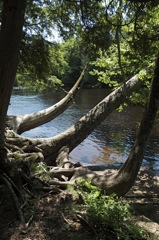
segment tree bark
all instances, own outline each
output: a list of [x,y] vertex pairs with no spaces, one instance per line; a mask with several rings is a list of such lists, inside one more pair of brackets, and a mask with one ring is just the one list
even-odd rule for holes
[[[115,109],[125,100],[125,87],[121,85],[121,87],[114,91],[110,94],[103,100],[91,110],[75,124],[62,133],[54,137],[48,138],[41,138],[33,139],[22,137],[16,134],[14,138],[7,138],[7,142],[11,144],[16,141],[18,142],[16,143],[24,141],[25,145],[28,141],[28,145],[34,150],[36,146],[43,153],[45,162],[50,165],[56,165],[56,159],[62,147],[66,146],[68,150],[68,154],[71,151],[89,135],[99,123],[100,123]],[[126,83],[127,92],[127,96],[131,95],[130,94],[141,86],[142,82],[139,79],[139,75],[136,75],[128,81]]]
[[67,109],[67,108],[73,100],[79,91],[83,84],[84,80],[84,75],[86,71],[87,67],[87,63],[86,65],[81,73],[80,77],[79,78],[75,84],[67,94],[64,98],[54,105],[48,108],[32,114],[21,115],[13,116],[8,116],[7,119],[7,126],[9,126],[9,128],[13,130],[17,133],[20,134],[24,132],[39,126],[48,122],[54,119],[55,118]]
[[[104,190],[105,194],[109,195],[114,193],[118,196],[124,196],[131,188],[134,184],[143,160],[145,149],[152,129],[159,104],[159,53],[158,55],[154,72],[154,76],[152,81],[151,88],[148,99],[142,119],[134,144],[130,153],[126,161],[120,169],[112,172],[106,171],[98,173],[99,172],[93,172],[87,168],[80,167],[76,168],[72,171],[65,169],[65,172],[62,167],[61,171],[59,169],[52,171],[55,176],[65,175],[64,171],[68,177],[69,175],[72,184],[78,177],[84,177],[87,181],[91,179],[91,183],[96,186],[103,190]],[[114,101],[110,100],[111,93],[108,97],[110,103],[114,102],[118,95],[113,96]],[[119,100],[123,100],[120,97]],[[126,85],[129,83],[127,81]],[[118,88],[117,92],[120,90]],[[68,148],[65,149],[68,151]],[[63,157],[66,159],[66,156]]]
[[156,62],[156,66],[154,72],[154,76],[152,82],[148,100],[145,109],[140,125],[138,133],[131,151],[126,161],[122,166],[116,173],[109,176],[106,175],[101,178],[100,177],[96,175],[92,181],[95,185],[99,185],[105,190],[107,194],[110,194],[115,192],[118,196],[122,196],[126,194],[130,189],[133,185],[135,181],[142,163],[145,151],[146,146],[150,136],[150,134],[154,124],[156,114],[158,109],[159,103],[159,54],[158,54]]
[[26,0],[3,0],[2,21],[1,29],[0,50],[0,136],[2,140],[0,142],[0,164],[2,167],[5,162],[4,136],[4,132],[5,128],[7,111],[14,82],[17,68],[20,48],[20,44],[22,36],[22,29],[24,22],[24,17],[26,2]]
[[[23,151],[37,152],[36,156],[33,156],[35,160],[41,159],[49,165],[56,166],[58,165],[58,169],[53,169],[52,172],[54,176],[64,179],[70,179],[73,183],[77,177],[81,177],[81,176],[87,179],[92,179],[92,183],[102,189],[108,194],[115,193],[119,196],[125,195],[130,189],[134,183],[143,159],[145,147],[149,138],[150,134],[158,107],[159,101],[159,58],[158,56],[157,61],[148,102],[143,117],[134,145],[127,160],[119,170],[114,173],[103,172],[102,175],[82,167],[74,168],[69,161],[68,156],[69,152],[74,148],[90,134],[95,127],[102,121],[116,108],[125,100],[125,84],[110,94],[83,117],[75,124],[62,133],[54,137],[50,138],[33,139],[22,137],[13,132],[10,132],[11,135],[7,137],[7,144],[17,144]],[[134,91],[142,85],[142,81],[139,80],[139,75],[136,75],[126,82],[127,97]]]

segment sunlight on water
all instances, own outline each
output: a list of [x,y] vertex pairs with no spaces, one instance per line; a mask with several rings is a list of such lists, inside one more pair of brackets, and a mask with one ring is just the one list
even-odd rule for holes
[[[142,110],[140,107],[134,107],[134,106],[126,109],[121,113],[114,111],[103,123],[78,146],[69,154],[74,161],[78,161],[84,163],[109,165],[118,167],[126,160],[134,140],[138,124],[141,118]],[[24,136],[36,138],[37,137],[51,137],[65,130],[73,124],[101,100],[105,97],[107,93],[105,89],[83,89],[78,96],[74,103],[62,114],[54,120],[48,123],[24,133]],[[50,106],[58,101],[63,97],[63,93],[56,92],[54,93],[33,93],[23,92],[15,88],[12,95],[11,104],[9,107],[8,114],[11,115],[31,113],[41,110]],[[148,167],[154,171],[159,171],[159,129],[157,123],[153,131],[152,136],[148,145],[144,159],[143,166]]]

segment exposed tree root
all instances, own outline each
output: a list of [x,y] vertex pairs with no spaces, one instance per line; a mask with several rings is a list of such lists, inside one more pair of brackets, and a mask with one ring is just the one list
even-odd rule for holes
[[[143,159],[144,150],[150,135],[153,124],[158,107],[159,99],[158,90],[159,92],[159,83],[158,79],[159,73],[159,57],[158,57],[150,94],[144,115],[133,147],[127,160],[119,170],[114,172],[104,171],[102,173],[93,171],[85,167],[74,164],[70,161],[69,155],[70,151],[86,138],[87,135],[91,133],[94,128],[102,121],[117,107],[125,100],[125,95],[124,86],[122,86],[113,92],[91,110],[74,125],[62,133],[52,138],[31,139],[20,136],[14,132],[9,130],[6,131],[6,145],[8,152],[8,159],[15,164],[12,164],[22,171],[23,165],[25,166],[28,171],[28,175],[21,176],[21,179],[27,184],[28,190],[32,185],[32,180],[36,190],[44,192],[45,191],[59,193],[70,184],[78,184],[76,180],[77,179],[82,177],[87,180],[90,180],[92,184],[102,189],[107,194],[115,193],[119,196],[125,195],[129,190],[133,186]],[[126,82],[127,94],[131,94],[141,83],[137,74],[133,78]],[[30,170],[31,166],[36,163],[38,167],[42,167],[43,169],[37,177]],[[2,175],[3,182],[7,185],[11,192],[13,184],[9,181],[6,176]],[[14,193],[12,193],[17,210],[18,212],[18,206],[16,197],[14,197]],[[19,212],[19,217],[23,222],[23,217],[21,216],[21,212]],[[46,166],[39,165],[42,161]],[[51,165],[51,169],[47,166]]]
[[11,197],[11,198],[13,202],[17,213],[20,221],[23,223],[25,222],[24,217],[21,210],[19,201],[17,197],[13,188],[13,187],[15,188],[16,187],[16,191],[17,189],[19,194],[20,192],[20,196],[21,195],[20,191],[18,189],[13,182],[5,173],[2,173],[1,176],[2,181],[3,181],[6,186],[6,189],[7,187],[10,193]]

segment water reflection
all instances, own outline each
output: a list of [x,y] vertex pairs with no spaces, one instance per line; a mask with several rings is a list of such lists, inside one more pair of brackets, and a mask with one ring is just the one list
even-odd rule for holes
[[[99,163],[118,167],[125,161],[129,153],[135,137],[139,122],[140,122],[143,109],[139,107],[132,106],[125,109],[120,113],[115,111],[101,124],[97,128],[94,132],[87,137],[82,143],[71,152],[70,156],[76,161],[87,163]],[[103,89],[83,89],[77,97],[72,105],[62,114],[54,120],[48,123],[24,133],[24,136],[36,138],[37,137],[51,137],[65,130],[73,124],[108,94],[107,90]],[[21,91],[16,88],[13,92],[9,109],[8,114],[12,115],[30,113],[38,111],[48,107],[60,100],[64,96],[64,92],[32,93]],[[159,132],[158,123],[156,122],[150,141],[148,145],[144,159],[143,166],[150,168],[154,171],[159,172]]]

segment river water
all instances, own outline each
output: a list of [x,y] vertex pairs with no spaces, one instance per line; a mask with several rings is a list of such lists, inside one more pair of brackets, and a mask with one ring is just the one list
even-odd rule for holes
[[[136,106],[132,106],[124,109],[122,112],[114,111],[106,118],[104,122],[97,127],[85,140],[70,153],[73,160],[85,163],[106,165],[110,167],[118,167],[126,160],[134,140],[135,136],[142,114],[143,108]],[[24,133],[23,136],[36,138],[37,137],[51,137],[65,130],[73,124],[108,94],[108,90],[104,89],[82,89],[74,101],[65,112],[55,119],[48,123]],[[23,114],[35,112],[46,108],[54,104],[64,96],[63,92],[32,93],[23,90],[23,91],[15,88],[13,91],[8,112],[9,115]],[[159,121],[156,121],[144,158],[143,165],[145,167],[156,174],[159,174]]]

